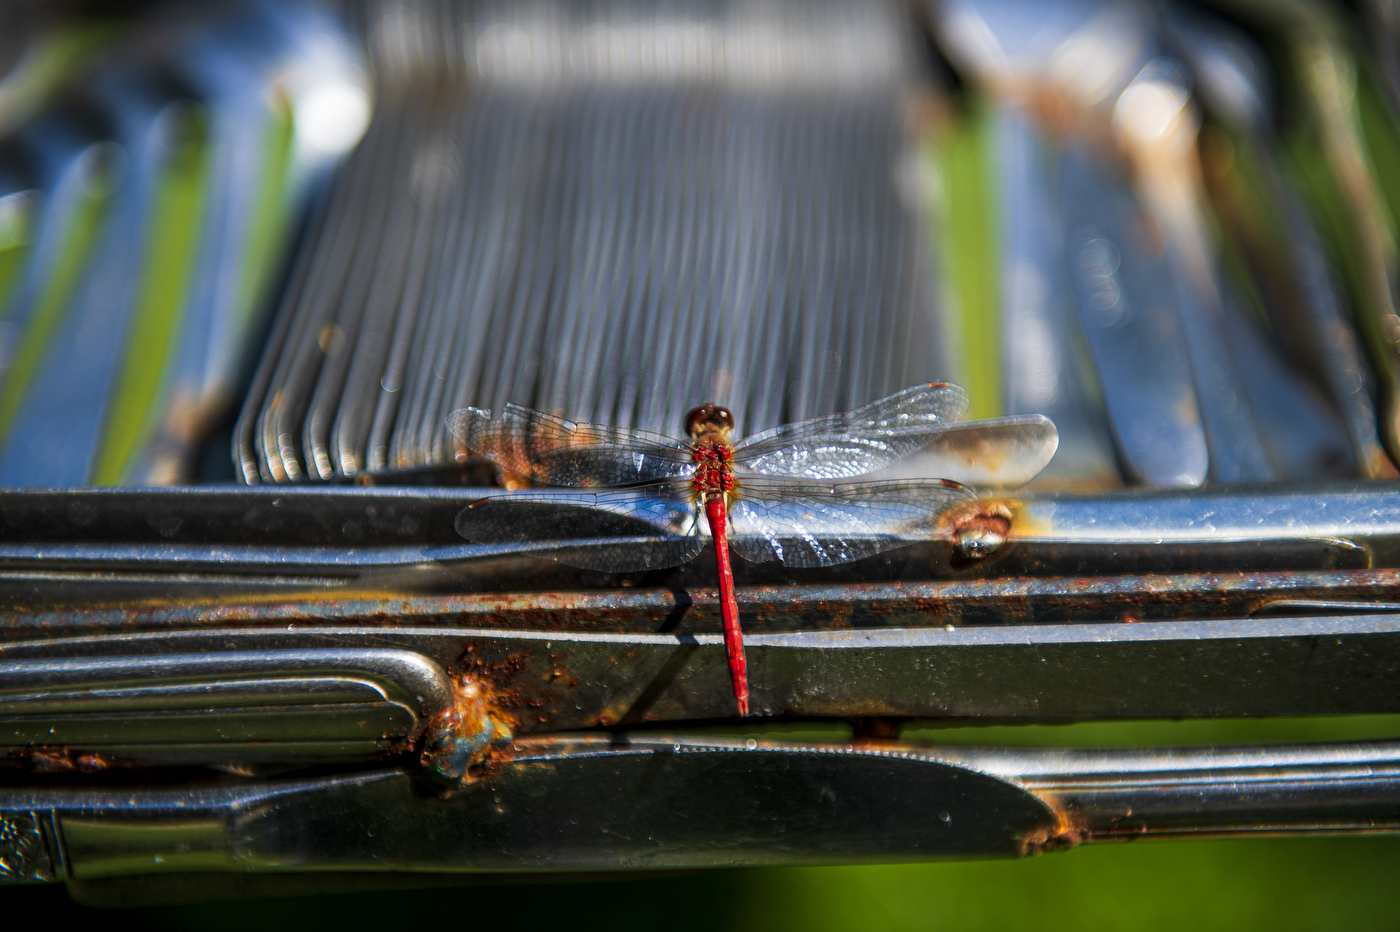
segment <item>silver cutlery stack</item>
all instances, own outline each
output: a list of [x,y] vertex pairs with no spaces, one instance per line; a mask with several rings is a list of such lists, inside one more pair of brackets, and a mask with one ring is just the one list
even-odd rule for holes
[[236,455],[246,480],[327,479],[450,463],[458,456],[444,423],[454,408],[528,404],[577,419],[676,432],[687,409],[710,400],[734,409],[742,432],[849,407],[946,371],[929,246],[898,172],[912,147],[904,113],[922,78],[907,29],[892,8],[879,4],[500,5],[390,4],[371,6],[366,28],[380,72],[377,116],[363,145],[341,171],[298,270],[238,430]]
[[[1376,413],[1391,404],[1386,350],[1364,344],[1373,296],[1349,293],[1340,257],[1280,153],[1272,63],[1254,38],[1226,20],[1183,7],[1092,3],[957,2],[919,11],[874,1],[856,4],[612,4],[368,3],[359,12],[376,70],[376,115],[364,143],[340,170],[303,246],[233,440],[238,471],[246,482],[392,477],[468,458],[444,427],[453,409],[524,404],[577,420],[677,433],[685,410],[705,400],[734,409],[740,434],[856,406],[911,383],[946,377],[968,386],[977,417],[1048,415],[1060,429],[1060,447],[1039,488],[1172,487],[1394,475],[1395,438]],[[1238,245],[1226,189],[1240,178],[1261,188],[1281,220],[1276,243]],[[1242,150],[1233,170],[1219,155],[1231,145]]]

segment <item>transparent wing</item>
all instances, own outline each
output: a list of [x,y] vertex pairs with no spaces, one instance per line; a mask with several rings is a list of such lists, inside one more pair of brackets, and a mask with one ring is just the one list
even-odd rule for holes
[[740,488],[740,496],[729,509],[730,547],[735,553],[752,562],[779,561],[788,566],[813,567],[843,564],[918,541],[948,537],[957,518],[976,509],[976,496],[971,490],[948,480],[832,484],[749,480]]
[[1059,441],[1056,427],[1049,419],[1038,415],[1021,415],[988,420],[962,420],[936,434],[929,444],[871,476],[870,480],[911,479],[934,476],[951,479],[979,488],[1017,488],[1031,481],[1046,467],[1057,450]]
[[454,524],[459,535],[474,543],[503,544],[546,544],[559,541],[563,546],[549,549],[545,555],[570,565],[609,572],[625,572],[664,568],[688,562],[702,550],[709,537],[703,535],[685,483],[664,482],[636,488],[606,492],[536,492],[514,493],[482,499],[461,510]]
[[585,488],[629,485],[689,476],[695,470],[691,448],[683,442],[652,432],[574,422],[522,406],[509,405],[493,420],[489,411],[475,408],[459,409],[447,418],[451,434],[471,452],[494,461],[503,468],[551,485]]
[[809,419],[779,426],[753,435],[734,445],[734,471],[754,475],[785,476],[815,480],[853,477],[877,470],[923,447],[964,414],[968,401],[965,391],[952,383],[926,383],[900,392],[846,413]]

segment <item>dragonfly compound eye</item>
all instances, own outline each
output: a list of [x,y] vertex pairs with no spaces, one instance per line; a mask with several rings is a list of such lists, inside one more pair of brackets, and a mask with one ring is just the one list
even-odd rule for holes
[[707,403],[691,410],[687,415],[685,421],[685,429],[688,436],[695,437],[701,433],[718,431],[727,435],[733,431],[735,423],[733,416],[725,407]]

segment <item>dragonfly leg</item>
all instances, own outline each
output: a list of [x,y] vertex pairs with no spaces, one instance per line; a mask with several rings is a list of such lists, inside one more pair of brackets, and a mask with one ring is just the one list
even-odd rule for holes
[[713,496],[705,502],[705,511],[714,544],[718,568],[719,588],[726,649],[734,693],[740,716],[747,716],[749,707],[746,665],[727,539],[727,512],[722,496]]

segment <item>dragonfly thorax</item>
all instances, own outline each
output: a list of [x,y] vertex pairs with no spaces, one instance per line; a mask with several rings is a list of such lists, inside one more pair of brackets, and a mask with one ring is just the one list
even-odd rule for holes
[[695,443],[693,449],[696,468],[692,480],[696,492],[706,501],[716,497],[726,497],[736,487],[732,464],[732,453],[729,443],[713,435],[703,437]]
[[696,469],[692,480],[696,492],[706,501],[717,498],[726,498],[735,485],[732,464],[731,439],[734,427],[734,418],[729,410],[717,405],[708,403],[691,410],[687,415],[685,423],[686,430],[693,440],[693,452]]

